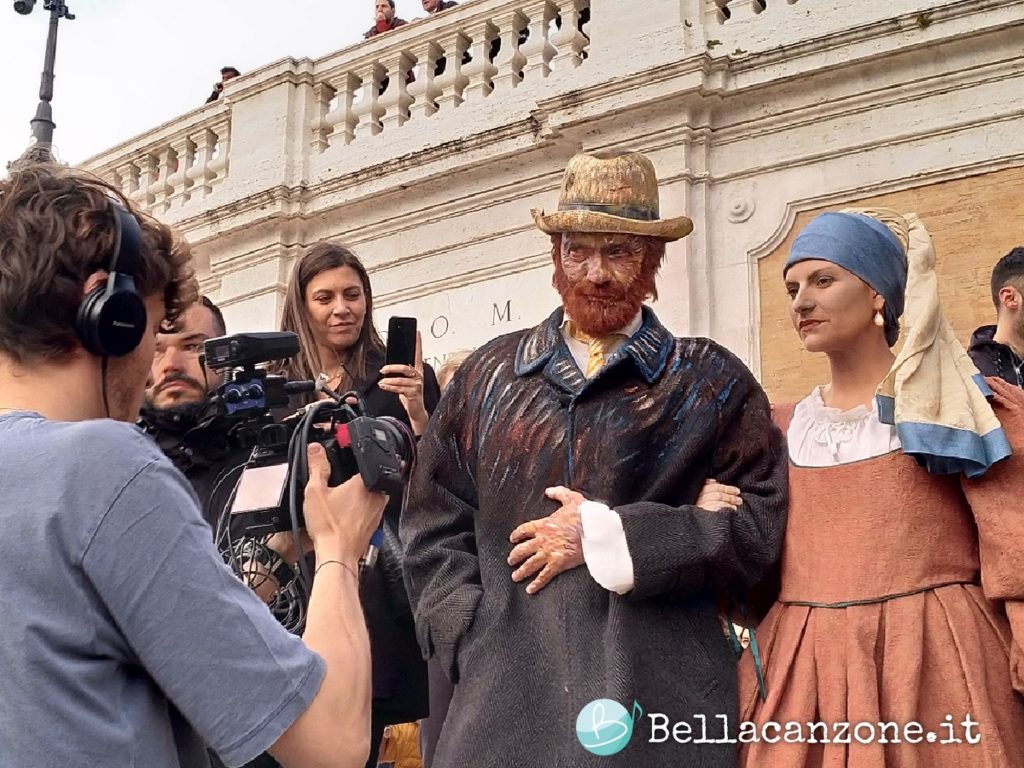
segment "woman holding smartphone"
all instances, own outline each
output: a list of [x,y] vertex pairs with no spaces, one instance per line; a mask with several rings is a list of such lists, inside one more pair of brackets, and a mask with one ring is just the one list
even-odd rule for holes
[[[280,330],[297,333],[301,350],[278,371],[291,380],[310,380],[326,373],[329,387],[340,394],[353,389],[362,396],[368,416],[390,416],[406,423],[417,437],[422,434],[441,394],[432,367],[423,363],[418,336],[415,345],[416,354],[410,364],[399,363],[385,364],[386,349],[373,322],[373,295],[367,271],[354,253],[339,244],[324,242],[313,246],[296,261],[289,283]],[[370,766],[375,766],[382,736],[386,725],[412,722],[428,715],[427,671],[417,641],[402,577],[398,533],[403,498],[392,495],[384,514],[385,543],[376,566],[363,572],[360,592],[369,630],[373,663],[373,703]],[[308,395],[294,405],[306,405],[314,396]]]

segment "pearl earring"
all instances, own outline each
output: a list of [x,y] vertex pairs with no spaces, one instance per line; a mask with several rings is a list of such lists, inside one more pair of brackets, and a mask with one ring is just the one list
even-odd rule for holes
[[876,311],[873,320],[875,326],[880,327],[884,327],[884,319],[882,314],[880,311]]

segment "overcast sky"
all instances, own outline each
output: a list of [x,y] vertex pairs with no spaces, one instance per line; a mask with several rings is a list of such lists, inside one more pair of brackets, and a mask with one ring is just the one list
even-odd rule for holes
[[[74,164],[204,103],[223,65],[232,65],[245,72],[284,57],[318,57],[358,41],[374,20],[372,0],[65,0],[77,19],[60,21],[54,95],[55,147],[61,160]],[[0,174],[6,161],[20,155],[30,139],[30,121],[36,109],[49,17],[40,0],[30,16],[16,14],[12,0],[0,0]],[[395,0],[399,16],[409,21],[424,15],[420,0]]]

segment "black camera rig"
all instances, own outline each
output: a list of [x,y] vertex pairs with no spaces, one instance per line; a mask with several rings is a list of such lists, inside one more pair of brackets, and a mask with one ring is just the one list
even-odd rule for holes
[[[293,332],[241,334],[207,340],[204,345],[205,366],[226,371],[225,383],[218,389],[215,401],[229,424],[232,437],[252,451],[226,507],[221,511],[216,536],[218,545],[236,572],[250,582],[252,562],[260,562],[265,571],[282,571],[274,556],[264,546],[269,535],[291,531],[294,541],[299,543],[304,526],[303,493],[308,477],[307,446],[314,441],[324,445],[331,468],[329,486],[337,486],[358,474],[368,490],[400,495],[416,461],[416,443],[409,427],[395,418],[369,416],[359,392],[338,393],[329,388],[323,375],[317,381],[291,381],[256,366],[289,358],[299,352],[298,338]],[[284,417],[293,394],[314,393],[320,398]],[[298,558],[301,590],[307,597],[310,581],[303,556]],[[297,632],[304,618],[282,622]],[[371,566],[376,547],[372,546],[366,562]],[[293,613],[291,607],[286,611],[271,604],[275,613]],[[275,576],[280,593],[282,578]],[[380,546],[379,536],[372,544]]]
[[[232,432],[244,439],[248,436],[253,451],[231,502],[232,531],[255,536],[291,530],[303,526],[301,494],[284,496],[284,491],[304,487],[308,476],[305,447],[313,441],[324,445],[331,467],[330,486],[338,485],[359,473],[368,490],[399,495],[415,459],[415,439],[406,425],[390,417],[375,418],[367,414],[361,396],[355,392],[338,394],[327,388],[325,380],[291,382],[282,376],[270,374],[256,365],[289,358],[299,351],[297,336],[291,332],[241,334],[207,340],[204,345],[205,363],[210,369],[232,371],[217,392],[216,400],[233,423]],[[316,391],[328,396],[277,422],[272,412],[288,407],[291,395]],[[279,483],[279,492],[264,496],[262,491]]]

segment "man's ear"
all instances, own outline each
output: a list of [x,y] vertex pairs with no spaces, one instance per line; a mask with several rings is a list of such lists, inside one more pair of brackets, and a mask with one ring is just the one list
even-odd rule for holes
[[1015,311],[1022,308],[1022,297],[1020,292],[1015,288],[1011,286],[1005,286],[998,292],[1000,307],[1011,311]]
[[97,287],[104,285],[109,275],[108,271],[97,271],[89,276],[84,284],[82,296],[84,297]]

